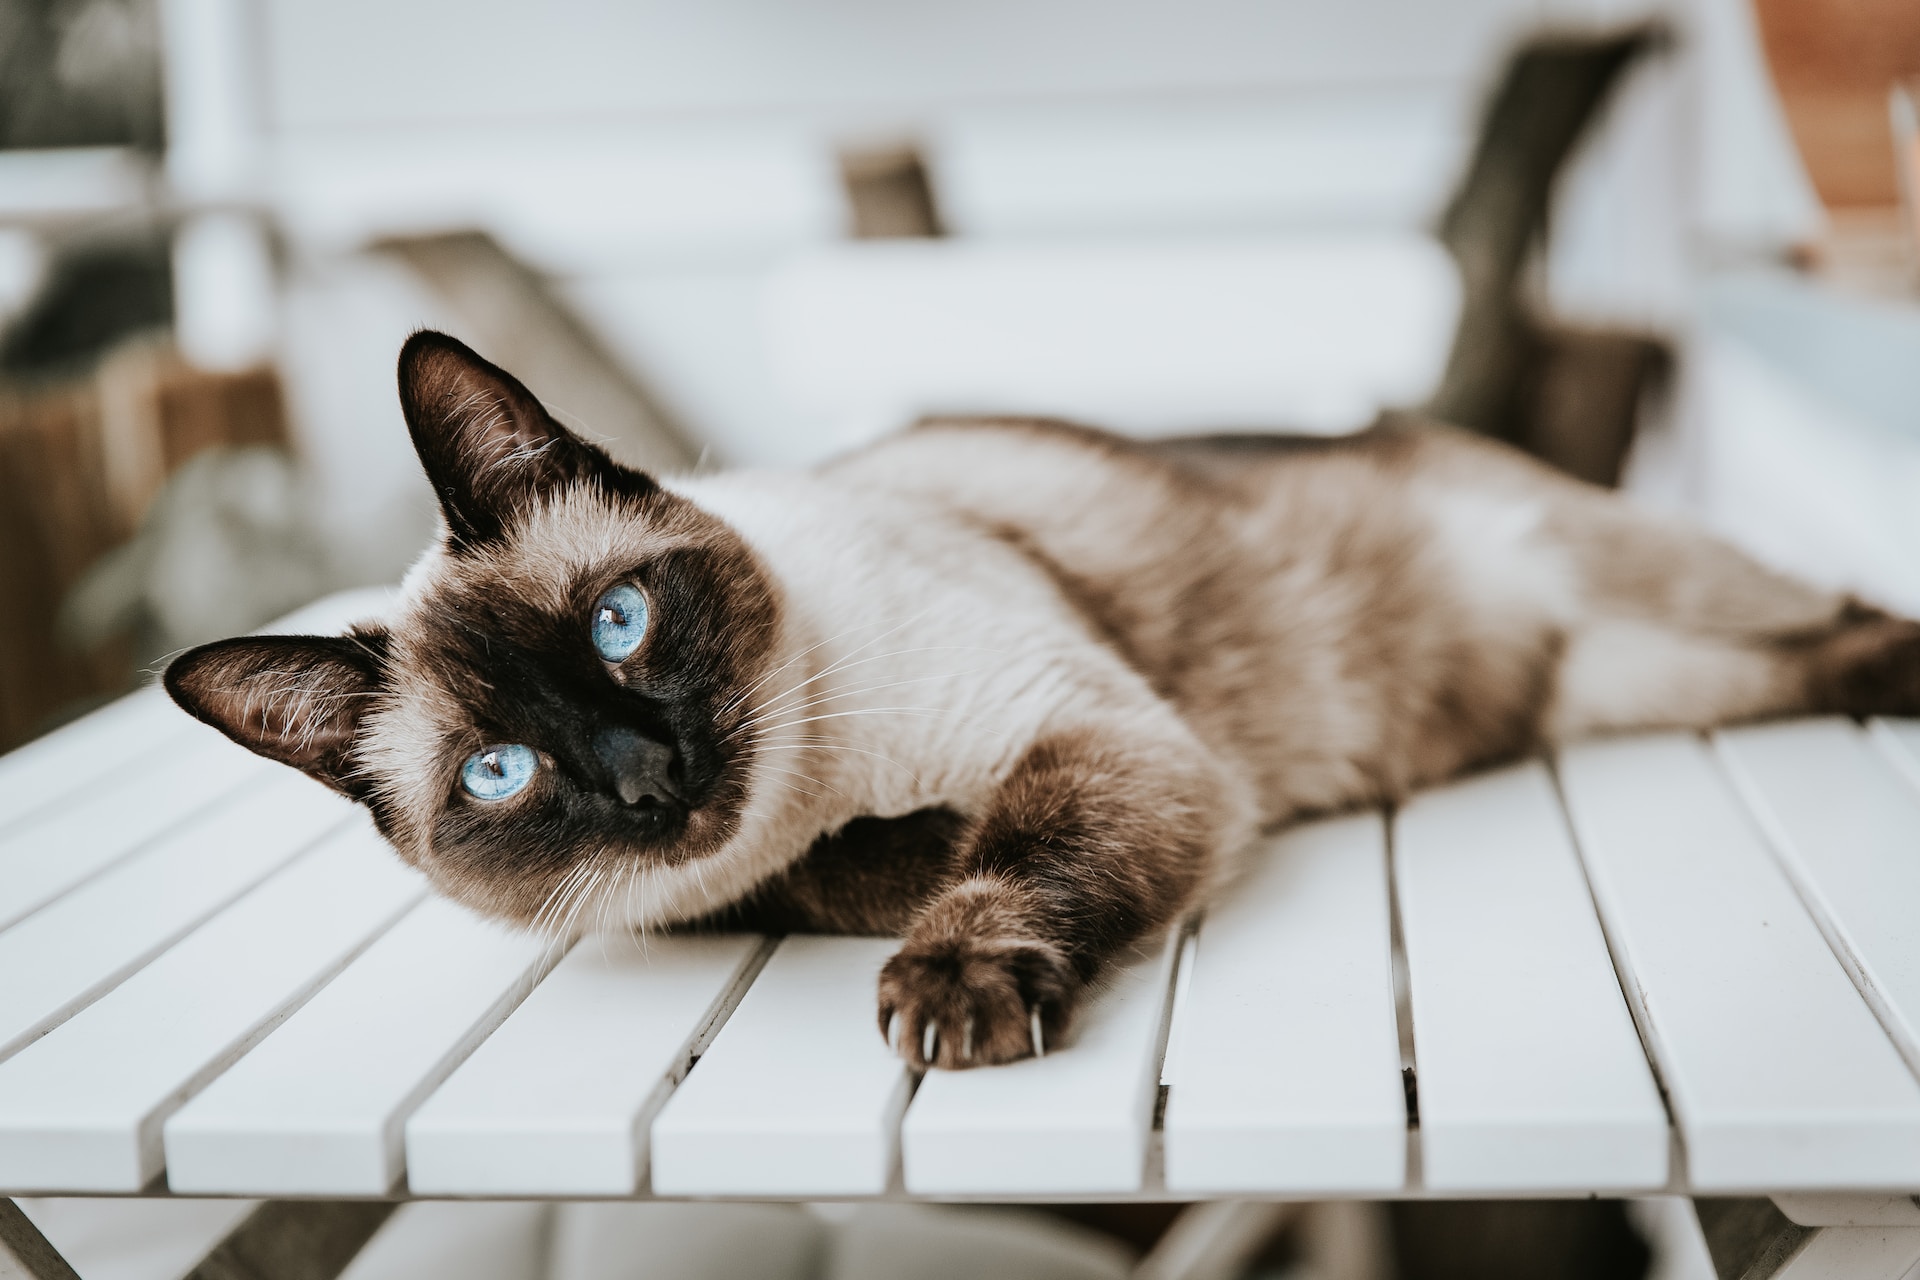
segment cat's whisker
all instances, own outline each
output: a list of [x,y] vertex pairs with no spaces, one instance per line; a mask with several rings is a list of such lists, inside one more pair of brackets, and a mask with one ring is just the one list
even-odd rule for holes
[[954,708],[900,707],[896,708],[862,708],[819,716],[802,718],[786,725],[774,726],[774,730],[811,723],[815,720],[849,718],[869,714],[897,714],[942,719],[1002,740],[1007,736],[1005,731],[982,721],[975,715]]
[[556,897],[559,890],[565,883],[564,877],[554,888],[550,890],[532,916],[529,922],[529,929],[533,932],[543,934],[547,933],[545,918],[546,913]]
[[[607,877],[603,875],[583,901],[583,913],[584,921],[581,930],[582,936],[594,934],[604,948],[604,942],[597,937],[600,933],[600,924],[606,901],[604,890]],[[610,873],[617,879],[617,870]]]
[[562,901],[562,909],[550,940],[546,959],[563,952],[573,944],[577,936],[574,930],[574,920],[585,900],[585,895],[597,875],[595,859],[590,859],[582,864],[587,873],[575,881]]
[[586,862],[591,868],[590,873],[581,880],[570,895],[570,904],[559,933],[561,939],[570,941],[577,936],[575,931],[578,918],[605,873],[599,861],[599,854],[595,855]]
[[630,923],[634,928],[639,940],[643,956],[650,955],[650,940],[649,931],[653,913],[654,892],[651,883],[653,869],[644,863],[639,866],[639,873],[636,879],[639,906],[637,911],[630,917]]
[[[812,785],[825,788],[846,799],[845,793],[825,782],[801,771],[782,768],[771,764],[762,764],[762,768]],[[823,798],[820,792],[799,787],[793,782],[789,782],[785,785],[815,799]]]
[[[856,624],[803,649],[776,668],[766,673],[743,690],[722,709],[721,716],[731,711],[743,702],[767,681],[819,649],[849,636],[866,627],[879,625],[878,621]],[[866,646],[862,645],[851,652],[856,653]],[[890,631],[873,639],[877,640],[892,632]],[[918,616],[924,616],[924,611],[908,622],[916,620]],[[891,630],[899,630],[898,626]],[[867,644],[875,642],[870,640]]]
[[586,931],[581,922],[589,906],[595,902],[600,890],[610,871],[604,864],[600,864],[579,894],[576,907],[568,926],[568,932],[576,937]]
[[583,860],[567,871],[555,885],[533,917],[532,927],[537,931],[550,932],[557,919],[558,909],[574,882],[587,871],[591,864],[591,860]]
[[759,750],[783,750],[806,751],[831,750],[848,751],[872,757],[901,770],[918,786],[924,786],[918,774],[904,764],[880,752],[845,744],[826,742],[798,744],[763,744]]
[[603,960],[605,957],[606,934],[609,928],[609,914],[614,908],[631,867],[617,863],[612,866],[606,882],[598,895],[594,916],[594,932],[599,936]]
[[802,717],[798,719],[784,722],[775,728],[781,728],[832,720],[853,718],[861,716],[890,714],[913,715],[954,720],[964,723],[969,719],[966,715],[946,708],[916,707],[879,707],[875,708],[862,708]]
[[604,926],[605,931],[623,930],[629,917],[633,882],[638,864],[629,859],[624,859],[616,865],[615,873],[605,895],[602,909],[605,920]]
[[919,646],[856,658],[861,649],[856,649],[825,668],[795,683],[779,694],[764,700],[757,710],[763,712],[777,705],[786,698],[830,676],[857,666],[923,653],[963,651],[982,652],[1002,652],[981,646],[959,645],[939,645],[935,646]]
[[608,959],[607,944],[607,914],[619,890],[626,881],[631,868],[621,868],[616,865],[605,888],[597,895],[598,899],[595,910],[594,929],[603,963]]
[[[930,605],[916,614],[856,646],[825,668],[795,683],[778,695],[762,704],[761,711],[813,683],[850,666],[916,652],[955,648],[976,648],[976,646],[928,646],[859,658],[860,654],[888,636],[920,620],[935,607]],[[860,630],[862,626],[878,625],[871,623],[858,625],[810,646],[751,684],[721,709],[716,719],[723,720],[746,701],[767,680],[823,646]]]
[[640,910],[629,918],[634,928],[640,943],[643,956],[650,954],[649,926],[653,913],[649,881],[651,870],[647,865],[641,863],[637,879],[639,894]]
[[833,689],[792,705],[763,710],[751,718],[735,725],[727,732],[730,740],[767,726],[777,727],[791,716],[840,702],[909,685],[919,685],[935,679],[954,679],[965,672],[955,672],[944,676],[921,676],[893,681],[875,681],[870,685],[855,685],[846,689]]
[[[950,651],[974,648],[970,646],[934,646],[894,651],[861,659],[838,671],[823,671],[798,682],[782,692],[763,701],[754,711],[755,716],[764,715],[779,708],[782,703],[832,674],[840,674],[855,667],[925,652]],[[896,678],[894,673],[883,673],[876,680],[864,685],[853,683],[842,683],[827,689],[811,690],[809,696],[821,697],[846,696],[867,687]],[[932,672],[900,679],[915,681],[952,678],[986,669],[982,666],[951,671]]]
[[981,667],[962,671],[931,674],[895,680],[885,680],[864,685],[826,691],[796,705],[779,708],[766,708],[735,726],[727,735],[730,739],[777,717],[820,707],[841,699],[939,680],[953,680],[978,673]]
[[530,925],[530,929],[543,938],[546,944],[546,951],[543,955],[543,963],[550,957],[552,948],[559,937],[554,926],[557,920],[549,917],[549,912],[558,905],[560,899],[555,895],[550,895],[549,902],[542,905],[541,912]]
[[[780,693],[763,700],[755,714],[765,713],[785,699],[832,674],[859,666],[922,653],[963,651],[982,652],[1003,652],[982,646],[962,645],[940,645],[936,646],[922,646],[891,651],[856,659],[850,654],[830,666],[795,683]],[[723,709],[723,714],[737,707],[742,699],[737,697]]]

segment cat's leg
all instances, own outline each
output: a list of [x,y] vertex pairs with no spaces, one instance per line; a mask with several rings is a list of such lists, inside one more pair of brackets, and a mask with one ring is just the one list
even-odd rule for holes
[[1222,850],[1233,850],[1253,834],[1253,805],[1226,779],[1212,757],[1182,730],[1110,723],[1052,732],[1035,743],[1008,776],[964,843],[958,879],[919,913],[902,948],[883,969],[879,986],[880,1027],[907,1061],[951,1068],[1002,1062],[1040,1052],[1063,1037],[1081,993],[1118,950],[1174,922],[1200,891]]
[[1569,543],[1583,580],[1583,618],[1568,630],[1547,732],[1557,740],[1599,730],[1650,727],[1703,727],[1733,721],[1796,713],[1920,714],[1920,623],[1887,614],[1837,592],[1821,590],[1764,567],[1716,538],[1688,526],[1639,514],[1620,502],[1587,514]]
[[1557,693],[1548,723],[1548,737],[1560,740],[1602,730],[1665,727],[1702,728],[1724,723],[1793,714],[1920,715],[1920,623],[1850,603],[1820,626],[1788,634],[1757,632],[1746,640],[1634,619],[1602,619],[1573,631],[1560,665]]
[[920,908],[950,883],[956,851],[969,826],[961,814],[947,807],[931,807],[897,817],[863,816],[816,840],[807,853],[737,901],[690,923],[693,927],[768,933],[821,933],[883,936],[904,934]]

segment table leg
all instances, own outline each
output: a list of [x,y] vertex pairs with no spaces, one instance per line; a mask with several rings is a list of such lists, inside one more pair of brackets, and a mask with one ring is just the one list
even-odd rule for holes
[[12,1199],[0,1197],[0,1280],[81,1280],[77,1274]]
[[263,1202],[189,1273],[185,1280],[334,1280],[398,1206],[392,1201],[276,1201]]
[[1719,1280],[1901,1280],[1920,1258],[1920,1227],[1808,1227],[1791,1222],[1769,1199],[1695,1199],[1694,1207]]
[[1177,1217],[1157,1244],[1137,1265],[1132,1280],[1230,1280],[1241,1273],[1270,1237],[1297,1212],[1297,1206],[1281,1202],[1237,1201],[1215,1201],[1192,1204]]

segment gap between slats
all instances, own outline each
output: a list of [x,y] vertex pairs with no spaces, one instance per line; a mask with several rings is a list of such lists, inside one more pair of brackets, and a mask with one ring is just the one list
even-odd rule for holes
[[1412,1017],[1411,979],[1404,939],[1396,845],[1398,833],[1395,807],[1389,806],[1382,810],[1386,859],[1386,890],[1388,894],[1390,967],[1407,1127],[1406,1189],[1423,1187],[1425,1177],[1419,1133],[1417,1048]]
[[[314,975],[271,1016],[264,1020],[247,1035],[233,1044],[214,1061],[188,1078],[148,1122],[148,1126],[156,1131],[183,1105],[241,1060],[255,1047],[308,1003],[420,903],[416,896],[403,908],[394,912],[366,935],[347,953]],[[156,1180],[165,1180],[164,1157]],[[150,1139],[157,1145],[159,1141],[157,1132]]]
[[[508,992],[476,1023],[414,1087],[388,1118],[389,1143],[400,1146],[398,1188],[406,1188],[404,1137],[406,1121],[481,1045],[499,1029],[566,957],[572,947],[563,945],[546,949],[530,976]],[[398,918],[389,929],[399,926]]]
[[1178,1069],[1175,1062],[1177,1021],[1182,998],[1189,989],[1204,913],[1203,909],[1191,913],[1175,926],[1178,939],[1162,1002],[1160,1023],[1155,1040],[1155,1068],[1150,1078],[1156,1082],[1148,1129],[1141,1184],[1143,1190],[1154,1185],[1164,1186],[1164,1119],[1171,1086],[1170,1075]]
[[[63,802],[69,801],[143,752],[179,749],[201,728],[168,704],[157,690],[150,688],[130,694],[13,751],[0,758],[0,818],[0,836],[33,823]],[[112,739],[101,749],[93,749],[92,740],[106,734]],[[84,762],[76,769],[69,760],[78,755]],[[37,775],[52,774],[51,784]],[[22,791],[23,786],[34,788],[31,794]]]
[[1393,1006],[1391,899],[1384,818],[1375,810],[1301,824],[1268,837],[1233,887],[1211,906],[1203,926],[1181,1028],[1163,1131],[1167,1183],[1200,1195],[1300,1193],[1338,1187],[1392,1193],[1405,1188],[1408,1132],[1400,1030]]
[[1162,1037],[1157,1085],[1149,1128],[1143,1187],[1164,1187],[1165,1169],[1165,1119],[1172,1087],[1177,1078],[1183,1019],[1189,1016],[1188,995],[1196,962],[1200,931],[1206,918],[1203,909],[1192,914],[1186,922],[1174,968],[1165,1013],[1166,1029]]
[[[1403,931],[1397,842],[1399,831],[1395,807],[1382,809],[1386,827],[1390,939],[1395,1010],[1405,1083],[1408,1128],[1407,1177],[1401,1196],[1412,1199],[1433,1198],[1426,1185],[1419,1118],[1418,1047],[1412,1018],[1411,977]],[[1544,760],[1560,817],[1573,848],[1589,906],[1600,926],[1614,975],[1628,1006],[1667,1119],[1670,1147],[1666,1194],[1686,1194],[1684,1147],[1651,1038],[1650,1025],[1635,985],[1628,980],[1616,942],[1599,907],[1578,835],[1569,815],[1555,760],[1549,754]],[[1593,1194],[1562,1189],[1515,1187],[1511,1194],[1528,1198],[1575,1198]],[[1496,1192],[1475,1192],[1487,1198],[1504,1198]],[[1454,1199],[1458,1193],[1443,1192],[1437,1198]],[[1632,1194],[1660,1194],[1642,1189]]]
[[[643,1148],[649,1144],[653,1122],[667,1102],[699,1062],[765,968],[785,935],[770,935],[763,938],[753,955],[742,965],[733,981],[717,1000],[673,1067],[659,1082],[641,1105],[634,1124]],[[639,1197],[652,1197],[653,1166],[650,1158],[645,1164],[636,1192]],[[893,1179],[898,1179],[899,1166],[896,1117]]]
[[[145,950],[129,957],[126,962],[83,991],[54,1014],[33,1025],[10,1041],[0,1041],[0,1063],[30,1046],[142,971],[145,967],[321,843],[340,833],[350,819],[343,815],[340,820],[319,830],[290,849],[284,858],[224,886],[226,892],[197,913],[183,917],[177,928],[153,941]],[[93,880],[78,886],[0,932],[0,936],[34,923],[41,913],[53,911],[70,898],[85,892],[89,885],[103,881],[116,869],[110,867]],[[158,837],[117,865],[124,866],[166,838]]]
[[[766,938],[691,1039],[678,1067],[662,1080],[645,1108],[642,1124],[647,1126],[721,1031],[774,952],[780,939]],[[298,992],[274,1017],[262,1023],[217,1066],[212,1066],[183,1085],[182,1098],[198,1092],[312,999],[391,928],[404,911],[362,939],[359,945]],[[1175,1028],[1179,1014],[1179,993],[1191,976],[1196,920],[1182,925],[1183,941],[1162,994],[1159,1022],[1151,1058],[1155,1078],[1165,1077],[1174,1067]],[[1398,909],[1391,873],[1388,879],[1395,965],[1396,1014],[1406,1067],[1414,1067],[1405,986],[1405,960],[1399,933]],[[1147,1197],[1166,1195],[1158,1170],[1164,1093],[1154,1112],[1146,1170],[1139,1196]],[[920,1078],[912,1076],[889,1121],[895,1139],[888,1195],[901,1195],[899,1125]],[[1418,1164],[1409,1165],[1410,1190],[1416,1189]],[[408,1114],[431,1092],[423,1089],[421,1097],[409,1101]],[[650,1177],[640,1192],[650,1194]]]
[[[678,1059],[678,1065],[661,1078],[635,1113],[635,1127],[640,1134],[649,1136],[654,1123],[732,1019],[784,939],[782,935],[764,938],[725,992],[712,1007]],[[897,1095],[887,1109],[885,1127],[890,1143],[886,1183],[878,1198],[910,1199],[904,1188],[901,1125],[924,1076],[904,1069]],[[1145,1068],[1156,1079],[1166,1061],[1175,1015],[1174,993],[1183,970],[1177,958],[1160,990],[1155,1035]],[[1157,1162],[1158,1139],[1156,1110],[1154,1132],[1150,1132],[1146,1164],[1138,1196],[1154,1197],[1165,1194]],[[655,1198],[653,1163],[649,1161],[634,1193],[640,1198]],[[432,1099],[429,1092],[412,1110]],[[698,1198],[711,1198],[715,1193],[703,1193]]]
[[[1794,894],[1856,990],[1910,1070],[1920,1079],[1920,1045],[1904,1033],[1886,994],[1867,971],[1866,962],[1850,944],[1799,859],[1791,855],[1792,837],[1772,812],[1757,780],[1731,757],[1729,748],[1717,733],[1709,736],[1710,752],[1717,770],[1739,801],[1741,810],[1758,834],[1762,844],[1793,889]],[[1913,757],[1886,720],[1875,719],[1860,743],[1870,755],[1878,757],[1906,788],[1920,795],[1920,761]]]
[[692,1036],[681,1064],[668,1078],[675,1087],[682,1081],[710,1046],[767,964],[785,935],[765,936],[753,955],[742,965],[736,978],[716,1002],[705,1020]]
[[1627,1005],[1666,1118],[1671,1141],[1669,1182],[1675,1186],[1686,1186],[1686,1152],[1663,1071],[1654,1025],[1644,1003],[1644,995],[1623,961],[1621,946],[1605,913],[1601,910],[1581,835],[1570,813],[1556,757],[1550,754],[1544,758],[1561,821],[1567,831],[1587,893],[1587,902],[1599,923],[1612,969]]
[[[1162,999],[1160,1023],[1154,1051],[1157,1078],[1166,1081],[1155,1109],[1145,1177],[1138,1198],[1164,1198],[1167,1194],[1160,1176],[1161,1124],[1166,1088],[1177,1082],[1177,1026],[1180,1010],[1179,996],[1190,980],[1198,918],[1182,926],[1183,940]],[[677,1068],[661,1081],[644,1108],[641,1124],[646,1127],[712,1043],[758,977],[781,939],[767,937],[691,1038]],[[1410,1096],[1417,1080],[1417,1059],[1411,1024],[1406,962],[1389,822],[1388,885],[1396,1019],[1404,1067],[1410,1074]],[[183,1094],[197,1092],[305,1004],[392,927],[391,920],[328,972],[316,975],[314,981],[272,1019],[260,1027],[228,1062],[191,1082]],[[890,1120],[894,1141],[892,1166],[886,1198],[904,1197],[900,1169],[899,1123],[921,1078],[909,1072],[910,1081]],[[1409,1105],[1408,1193],[1418,1194],[1421,1188],[1417,1115]],[[1646,1033],[1636,1001],[1629,995],[1644,1042]],[[640,1196],[651,1196],[650,1173],[639,1189]],[[1617,978],[1621,971],[1609,937],[1608,943]],[[425,1090],[407,1108],[409,1114],[431,1091]],[[465,1047],[470,1052],[484,1037]],[[1655,1075],[1659,1079],[1657,1059],[1653,1059]]]
[[[257,772],[250,771],[235,778],[224,788],[170,822],[147,833],[123,851],[10,918],[0,921],[0,930],[9,929],[91,884],[162,840],[168,839],[239,801],[248,784],[256,779]],[[41,821],[47,817],[45,809],[38,811]]]

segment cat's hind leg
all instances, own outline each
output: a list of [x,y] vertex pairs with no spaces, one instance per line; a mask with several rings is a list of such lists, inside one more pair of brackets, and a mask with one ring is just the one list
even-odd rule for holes
[[1610,502],[1577,513],[1567,541],[1581,576],[1581,617],[1568,631],[1546,732],[1557,740],[1609,729],[1692,727],[1791,714],[1920,714],[1920,623],[1890,615],[1837,592],[1821,590],[1767,568],[1706,533]]
[[1838,620],[1824,632],[1806,639],[1803,656],[1810,709],[1857,715],[1920,715],[1920,622],[1892,615],[1850,600]]

